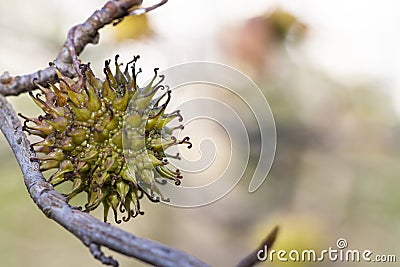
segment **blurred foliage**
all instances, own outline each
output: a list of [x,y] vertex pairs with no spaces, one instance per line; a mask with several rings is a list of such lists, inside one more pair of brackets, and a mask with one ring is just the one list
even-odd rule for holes
[[[350,86],[333,79],[326,74],[309,66],[306,62],[293,61],[287,49],[287,45],[293,46],[289,36],[294,33],[289,28],[302,23],[292,16],[279,9],[274,12],[244,22],[234,36],[227,39],[234,44],[232,50],[224,50],[231,63],[251,74],[265,94],[275,117],[278,141],[275,159],[266,184],[255,195],[243,218],[250,218],[239,225],[251,227],[254,221],[263,222],[265,227],[274,223],[282,225],[275,248],[307,248],[324,249],[330,246],[335,247],[335,241],[341,237],[346,237],[351,248],[368,249],[393,253],[400,250],[393,237],[400,234],[397,223],[400,218],[399,208],[400,198],[396,191],[399,185],[398,177],[399,169],[396,164],[400,159],[398,139],[399,133],[399,119],[395,115],[388,93],[381,85],[367,78]],[[312,266],[329,266],[329,262],[316,263]],[[291,263],[290,266],[311,266],[310,264]],[[264,21],[263,31],[259,30],[260,24],[255,21]],[[247,183],[242,183],[243,190],[246,190]],[[257,227],[257,232],[262,233],[261,227]],[[265,38],[259,38],[262,32]],[[248,39],[242,40],[243,34]],[[340,266],[345,263],[335,263]]]
[[289,35],[294,36],[298,39],[302,39],[307,28],[305,24],[301,22],[292,14],[280,8],[278,8],[272,12],[268,12],[268,13],[260,17],[266,26],[269,24],[273,32],[275,38],[280,41],[284,41]]
[[116,41],[120,41],[132,39],[137,39],[149,37],[152,35],[152,31],[149,22],[147,14],[143,14],[139,16],[129,16],[125,18],[114,27],[113,31]]

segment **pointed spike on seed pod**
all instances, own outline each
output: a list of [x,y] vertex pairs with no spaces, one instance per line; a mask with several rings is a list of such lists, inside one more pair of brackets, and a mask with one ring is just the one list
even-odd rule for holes
[[143,94],[148,94],[152,92],[153,90],[153,84],[156,79],[158,76],[158,72],[159,68],[155,68],[154,71],[154,75],[152,79],[148,85],[144,88],[143,89]]
[[116,188],[117,192],[119,195],[122,203],[125,204],[125,199],[128,193],[130,188],[128,184],[124,181],[122,179],[116,182]]
[[89,99],[88,100],[85,104],[85,105],[89,110],[94,111],[98,111],[101,107],[101,101],[95,89],[87,80],[85,89]]
[[[127,212],[128,210],[128,216],[124,221],[126,222],[130,220],[130,218],[134,218],[140,214],[144,214],[144,212],[140,212],[140,205],[137,197],[133,198],[131,196],[137,194],[133,191],[137,191],[137,189],[133,190],[131,189],[126,198],[125,209]],[[131,209],[131,204],[133,204],[133,206]]]
[[130,126],[135,128],[140,126],[144,121],[144,119],[142,115],[137,113],[134,113],[127,116],[126,117],[124,123],[125,123]]
[[32,146],[40,147],[39,146],[49,147],[53,146],[55,142],[55,138],[54,135],[48,135],[47,137],[42,140],[38,142],[32,144]]
[[153,139],[150,144],[150,147],[151,145],[153,151],[157,152],[161,152],[174,145],[175,143],[176,145],[176,140],[171,139],[163,142],[164,141],[160,140],[161,139],[155,140]]
[[89,66],[85,74],[88,79],[88,81],[93,87],[98,89],[102,88],[103,83],[102,82],[100,79],[96,78],[93,72]]
[[59,80],[59,88],[62,93],[68,94],[68,91],[71,90],[69,85],[66,80],[65,82],[65,77],[60,77]]
[[171,122],[171,121],[175,119],[175,117],[171,117],[173,116],[169,117],[161,118],[160,119],[156,121],[155,127],[160,130],[167,127],[166,126],[166,125]]
[[[128,167],[129,168],[125,168],[122,172],[121,170],[121,174],[120,174],[122,178],[123,179],[128,182],[132,182],[133,184],[137,184],[137,181],[135,173],[132,171],[129,170],[133,170],[132,168]],[[130,162],[129,161],[128,166],[132,164],[132,162]]]
[[177,110],[171,113],[166,115],[166,117],[178,118],[178,121],[181,122],[183,121],[183,117],[180,113],[180,110]]
[[160,125],[156,126],[161,128],[165,125],[168,124],[168,123],[176,118],[178,118],[178,121],[181,122],[183,121],[183,118],[181,114],[180,115],[180,110],[177,110],[169,114],[166,114],[163,118],[163,122],[161,119],[160,121]]
[[165,103],[162,105],[161,106],[165,105],[166,107],[169,101],[168,100],[171,96],[171,90],[168,90],[168,91],[164,93],[160,96],[159,96],[156,98],[152,99],[151,104],[155,107],[159,106],[160,103],[162,99],[163,99],[167,96],[168,96],[167,99],[166,103]]
[[102,88],[102,96],[107,100],[110,102],[112,102],[116,97],[115,91],[112,89],[111,82],[107,79],[106,79],[103,84],[101,88]]
[[65,157],[63,150],[59,149],[55,149],[55,150],[46,155],[39,158],[37,159],[40,161],[54,160],[58,161],[62,161],[66,158]]
[[105,184],[106,182],[108,185],[111,181],[112,177],[110,173],[106,172],[105,171],[106,175],[105,174],[103,179]]
[[141,57],[138,55],[136,56],[134,56],[133,60],[127,64],[125,72],[128,72],[128,65],[132,63],[131,72],[132,70],[131,79],[129,84],[129,88],[131,88],[133,92],[137,91],[138,90],[137,81],[138,74],[142,72],[141,68],[140,67],[138,71],[136,71],[136,64],[137,60]]
[[39,136],[43,138],[44,138],[48,135],[47,134],[37,130],[31,129],[25,126],[23,126],[22,130],[27,131],[30,135],[34,135]]
[[127,197],[124,203],[121,203],[120,208],[121,209],[119,209],[121,213],[127,212],[127,215],[125,216],[123,216],[122,220],[125,222],[127,222],[132,218],[136,215],[135,214],[133,210],[131,210],[131,200]]
[[71,191],[66,197],[67,197],[67,201],[71,200],[74,197],[85,190],[85,186],[82,177],[81,178],[78,174],[73,180],[73,183]]
[[46,160],[48,161],[44,161],[40,162],[40,171],[46,171],[51,169],[58,168],[60,164],[60,162],[56,160]]
[[145,110],[149,105],[151,101],[152,97],[152,95],[148,95],[143,97],[143,95],[139,95],[135,100],[135,105],[138,110]]
[[53,185],[58,185],[65,181],[63,175],[59,175],[57,172],[51,176],[50,177],[48,182],[52,184]]
[[164,111],[165,110],[161,110],[159,113],[154,116],[148,118],[146,125],[146,130],[148,131],[155,127],[159,130],[163,129],[159,127],[160,125],[159,120],[160,122],[160,117],[161,117]]
[[52,148],[47,146],[37,146],[39,147],[35,147],[35,149],[34,149],[36,153],[42,153],[47,154],[51,152],[52,150]]
[[116,68],[115,78],[118,85],[124,85],[128,82],[125,76],[122,72],[120,68],[121,65],[122,67],[122,64],[119,64],[118,61],[119,56],[118,53],[115,57],[115,70]]
[[129,84],[131,82],[132,78],[129,71],[129,65],[132,64],[132,61],[128,62],[127,62],[123,73],[126,78]]
[[163,165],[162,161],[161,161],[154,156],[153,154],[149,153],[148,154],[148,158],[151,164],[152,164],[152,168],[158,166]]
[[90,150],[86,152],[80,159],[80,160],[91,164],[95,162],[96,162],[96,161],[98,157],[98,151],[96,150]]
[[65,93],[66,93],[71,90],[74,91],[72,88],[74,86],[76,86],[76,82],[72,79],[68,78],[70,77],[63,76],[62,78],[59,78],[60,83],[60,90]]
[[102,201],[103,207],[103,221],[106,222],[107,222],[108,215],[110,208],[109,202],[107,201]]
[[25,126],[28,122],[32,122],[36,124],[40,124],[42,120],[41,117],[42,119],[41,115],[39,118],[29,118],[20,113],[18,113],[18,117],[19,116],[25,120],[24,124]]
[[53,91],[55,95],[56,100],[56,104],[60,107],[65,106],[67,103],[68,95],[65,95],[67,94],[61,92],[58,87],[53,84],[49,84],[49,85]]
[[118,165],[117,159],[118,155],[119,154],[113,153],[113,155],[109,157],[107,157],[104,164],[105,170],[106,171],[112,171],[116,169]]
[[101,126],[108,129],[108,130],[112,130],[116,128],[118,126],[119,120],[114,114],[112,109],[108,107],[105,113],[103,113],[102,117]]
[[126,89],[122,96],[115,98],[112,102],[112,104],[113,108],[119,111],[125,111],[127,107],[129,101],[130,95],[128,91],[127,93]]
[[169,165],[170,161],[168,160],[171,159],[181,160],[182,158],[179,152],[175,154],[162,153],[164,154],[162,156],[167,158],[164,158],[164,165]]
[[74,150],[76,146],[73,141],[71,137],[64,137],[61,142],[55,146],[57,147],[63,150],[63,151],[70,152]]
[[[124,71],[124,75],[127,77],[129,77],[129,81],[131,81],[131,79],[135,77],[135,72],[134,74],[135,69],[135,65],[137,61],[140,57],[141,56],[134,56],[132,60],[127,63]],[[131,69],[132,67],[133,73],[132,77],[129,72],[129,65],[132,64]]]
[[97,208],[101,203],[105,195],[101,187],[97,187],[95,191],[94,189],[90,194],[90,198],[88,202],[89,203],[85,205],[85,207],[87,211],[91,211]]
[[59,108],[51,106],[42,100],[38,97],[36,97],[31,93],[33,92],[29,92],[29,94],[34,102],[38,106],[46,113],[54,117],[65,116],[65,111],[63,107],[59,107]]
[[185,144],[189,145],[187,147],[188,149],[192,148],[193,145],[192,144],[190,141],[190,139],[187,135],[187,137],[183,137],[185,138],[183,139],[176,144]]
[[162,104],[164,105],[158,106],[154,105],[153,100],[152,103],[149,105],[153,106],[153,107],[150,112],[149,117],[152,118],[156,118],[164,116],[166,107],[167,107],[167,104]]
[[150,91],[148,93],[144,93],[144,91],[142,91],[142,93],[141,97],[146,98],[150,98],[150,100],[149,104],[150,104],[152,99],[153,99],[154,96],[160,88],[164,88],[161,86],[154,86],[156,87],[152,87]]
[[108,198],[108,202],[113,210],[114,214],[114,219],[117,224],[121,223],[121,220],[118,220],[117,211],[118,213],[118,207],[120,203],[120,200],[117,194],[115,193],[110,193]]
[[112,116],[110,113],[110,118],[109,122],[105,125],[103,123],[103,126],[107,127],[105,128],[111,131],[115,129],[119,126],[120,120],[120,116]]
[[114,77],[110,68],[110,64],[111,60],[106,60],[105,63],[104,73],[106,74],[106,78],[109,82],[110,86],[114,89],[116,89],[118,85],[117,86],[117,82]]
[[[175,129],[179,128],[181,127],[174,127],[172,128],[167,126],[163,126],[161,130],[163,131],[165,137],[166,136],[171,136],[173,133]],[[181,126],[182,128],[180,129],[183,129],[183,126]]]
[[137,82],[137,81],[138,73],[139,75],[142,71],[141,67],[135,74],[135,70],[136,69],[132,68],[132,75],[133,75],[131,80],[128,86],[128,87],[132,93],[137,93],[139,89]]
[[134,205],[135,210],[139,212],[140,212],[140,208],[139,199],[143,196],[143,192],[141,191],[140,191],[142,194],[140,198],[138,195],[139,189],[136,187],[132,189],[129,192],[127,197],[129,198]]
[[84,107],[82,108],[80,108],[73,103],[74,102],[69,102],[69,106],[73,111],[73,112],[75,115],[76,120],[80,122],[85,122],[89,120],[91,117],[92,113],[93,112],[88,109]]
[[157,166],[156,169],[157,173],[161,175],[161,177],[166,178],[171,180],[175,180],[176,175],[169,170],[166,166],[162,165],[164,166]]
[[76,167],[77,172],[82,173],[86,172],[90,170],[90,165],[86,162],[82,161],[78,161],[77,168]]
[[31,134],[37,135],[44,138],[54,132],[54,127],[45,122],[41,122],[36,125],[32,126],[28,126],[24,125],[23,128],[23,130],[25,130],[29,132]]
[[[69,100],[73,103],[78,107],[82,107],[88,100],[89,99],[86,92],[80,88],[78,91],[74,91],[73,89],[68,86],[67,93],[69,97],[68,101]],[[61,85],[63,82],[63,80],[61,80],[60,83]]]
[[[174,136],[169,137],[175,142],[172,145],[186,144],[189,146],[187,147],[188,149],[192,148],[192,143],[190,142],[190,138],[187,136],[185,137],[181,140],[176,140],[178,139]],[[164,150],[165,150],[171,146],[171,145],[168,146],[164,146]]]
[[56,66],[54,69],[56,73],[58,79],[60,79],[64,77],[60,71]]
[[34,81],[35,86],[37,86],[40,90],[43,94],[44,93],[46,100],[46,104],[50,105],[53,104],[53,103],[56,98],[56,96],[54,92],[48,88],[43,87],[43,86],[38,83]]
[[82,177],[78,176],[77,177],[73,179],[72,190],[72,191],[76,191],[75,190],[80,188],[84,183]]
[[86,189],[87,193],[87,203],[85,205],[85,210],[83,211],[88,212],[90,212],[90,209],[88,209],[90,202],[91,204],[91,199],[95,197],[95,191],[94,193],[93,189],[96,185],[95,186],[92,182],[88,185],[90,186]]
[[104,171],[100,171],[96,173],[94,173],[93,178],[93,182],[94,180],[97,184],[102,185],[106,183],[110,180],[110,176],[108,172]]
[[65,173],[72,172],[74,169],[74,167],[71,161],[69,160],[65,160],[63,161],[62,161],[57,171],[49,178],[49,182],[55,185],[59,184],[65,181],[64,176]]
[[45,120],[45,122],[46,122],[50,125],[55,129],[61,132],[64,132],[66,128],[69,124],[69,122],[67,118],[65,117],[56,117],[55,119],[49,120]]
[[161,192],[157,186],[155,184],[155,179],[152,184],[145,184],[142,180],[142,182],[140,185],[140,187],[145,194],[147,195],[148,199],[152,201],[153,202],[159,202],[160,200],[160,198],[166,201],[170,201],[169,200],[164,198]]

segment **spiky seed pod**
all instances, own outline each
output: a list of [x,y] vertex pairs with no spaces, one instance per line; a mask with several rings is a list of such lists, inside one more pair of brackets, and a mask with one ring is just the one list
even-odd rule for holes
[[[72,182],[71,192],[65,195],[69,200],[81,192],[86,192],[88,197],[84,209],[89,212],[97,208],[102,203],[104,207],[104,221],[106,221],[109,210],[113,210],[115,221],[119,224],[118,212],[124,214],[122,220],[127,221],[131,218],[143,213],[140,209],[139,200],[145,193],[151,201],[158,201],[162,196],[156,184],[158,178],[173,180],[178,186],[182,177],[179,170],[173,171],[167,167],[165,149],[173,145],[185,143],[191,147],[188,137],[180,141],[172,135],[173,130],[183,127],[168,128],[167,123],[176,118],[183,120],[178,110],[166,115],[165,110],[171,97],[171,91],[161,83],[165,77],[157,75],[157,68],[150,84],[141,89],[137,84],[137,76],[142,70],[136,71],[135,66],[138,56],[128,63],[122,73],[117,55],[115,61],[115,75],[110,68],[110,61],[106,61],[104,71],[106,77],[104,81],[95,77],[89,65],[82,65],[81,74],[76,80],[69,79],[56,70],[60,82],[44,87],[37,84],[42,94],[30,94],[33,100],[45,113],[37,118],[27,118],[20,114],[25,120],[23,129],[29,133],[44,139],[31,145],[40,156],[33,159],[39,162],[41,171],[57,169],[48,179],[54,186],[68,181]],[[152,99],[158,90],[166,90],[159,98]]]

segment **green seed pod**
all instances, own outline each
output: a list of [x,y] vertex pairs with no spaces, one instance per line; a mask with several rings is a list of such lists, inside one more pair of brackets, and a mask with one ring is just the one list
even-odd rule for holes
[[[164,113],[171,96],[171,91],[166,89],[161,83],[165,77],[157,75],[157,68],[151,82],[142,89],[137,84],[136,79],[141,70],[136,71],[135,66],[138,56],[128,63],[124,71],[121,70],[116,56],[115,61],[116,72],[114,76],[110,68],[110,61],[106,61],[104,71],[106,76],[104,81],[95,77],[89,65],[83,65],[80,76],[74,80],[64,76],[56,69],[59,83],[50,85],[46,88],[37,84],[42,94],[30,94],[34,102],[42,109],[45,114],[33,119],[20,116],[25,119],[24,130],[29,133],[43,138],[43,140],[31,145],[40,156],[33,159],[39,162],[41,171],[56,170],[48,179],[54,185],[71,182],[71,191],[65,195],[68,201],[84,191],[87,195],[85,211],[90,212],[102,204],[104,208],[104,220],[106,221],[110,207],[113,211],[115,221],[119,224],[118,214],[122,213],[122,220],[126,221],[142,213],[139,202],[144,194],[152,201],[158,201],[162,196],[157,186],[157,179],[170,179],[178,185],[182,177],[179,170],[173,171],[168,168],[164,150],[170,146],[185,143],[191,146],[188,137],[179,142],[172,134],[173,130],[184,127],[167,128],[167,123],[176,118],[182,119],[178,111],[168,114]],[[152,99],[158,90],[167,90],[162,96]],[[124,153],[128,147],[128,154]]]

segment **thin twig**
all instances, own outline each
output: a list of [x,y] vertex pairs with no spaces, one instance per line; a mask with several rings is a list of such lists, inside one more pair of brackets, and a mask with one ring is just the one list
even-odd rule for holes
[[[106,3],[101,10],[95,11],[84,23],[77,25],[71,29],[63,46],[53,63],[65,76],[72,77],[76,76],[76,73],[71,55],[71,51],[75,50],[76,55],[79,55],[89,43],[97,44],[99,40],[99,30],[105,26],[115,21],[119,21],[130,14],[131,10],[141,4],[143,0],[113,0]],[[46,68],[30,74],[12,77],[7,73],[0,74],[0,94],[5,96],[16,95],[35,89],[36,85],[32,82],[35,80],[41,85],[45,85],[49,82],[53,83],[56,82],[56,76],[54,68]],[[145,9],[149,11],[157,7],[159,4],[156,5]],[[70,37],[73,36],[72,43],[69,37]],[[71,50],[71,42],[73,45],[73,50]],[[160,3],[164,3],[167,1],[163,0]]]
[[279,231],[279,227],[275,226],[274,228],[268,235],[261,243],[257,248],[244,258],[240,261],[236,267],[250,267],[254,266],[259,263],[261,262],[258,258],[258,254],[260,250],[264,250],[265,246],[269,249],[272,247],[276,239],[277,235]]
[[141,15],[157,8],[165,4],[169,0],[163,0],[159,3],[149,7],[139,8],[133,10],[129,12],[129,15]]
[[21,124],[15,112],[4,96],[0,96],[0,126],[2,131],[10,145],[22,171],[25,184],[33,200],[46,216],[58,223],[82,241],[90,250],[92,254],[104,264],[118,267],[118,263],[110,257],[106,257],[100,250],[101,246],[107,247],[112,250],[156,266],[167,266],[171,267],[180,266],[195,266],[204,267],[208,265],[196,258],[183,252],[153,241],[141,238],[97,219],[89,214],[73,208],[67,204],[65,197],[53,189],[52,185],[47,182],[40,171],[38,163],[29,161],[31,158],[36,156],[34,152],[30,150],[30,144],[25,134],[22,130]]
[[[14,77],[10,76],[8,72],[4,72],[4,73],[0,75],[0,94],[5,96],[16,95],[23,93],[36,88],[36,86],[33,82],[35,79],[40,85],[45,85],[49,82],[55,82],[56,80],[55,70],[54,67],[48,67],[44,69],[37,71],[33,73]],[[60,62],[55,61],[54,64],[65,76],[72,77],[75,75],[75,71],[72,65]]]

